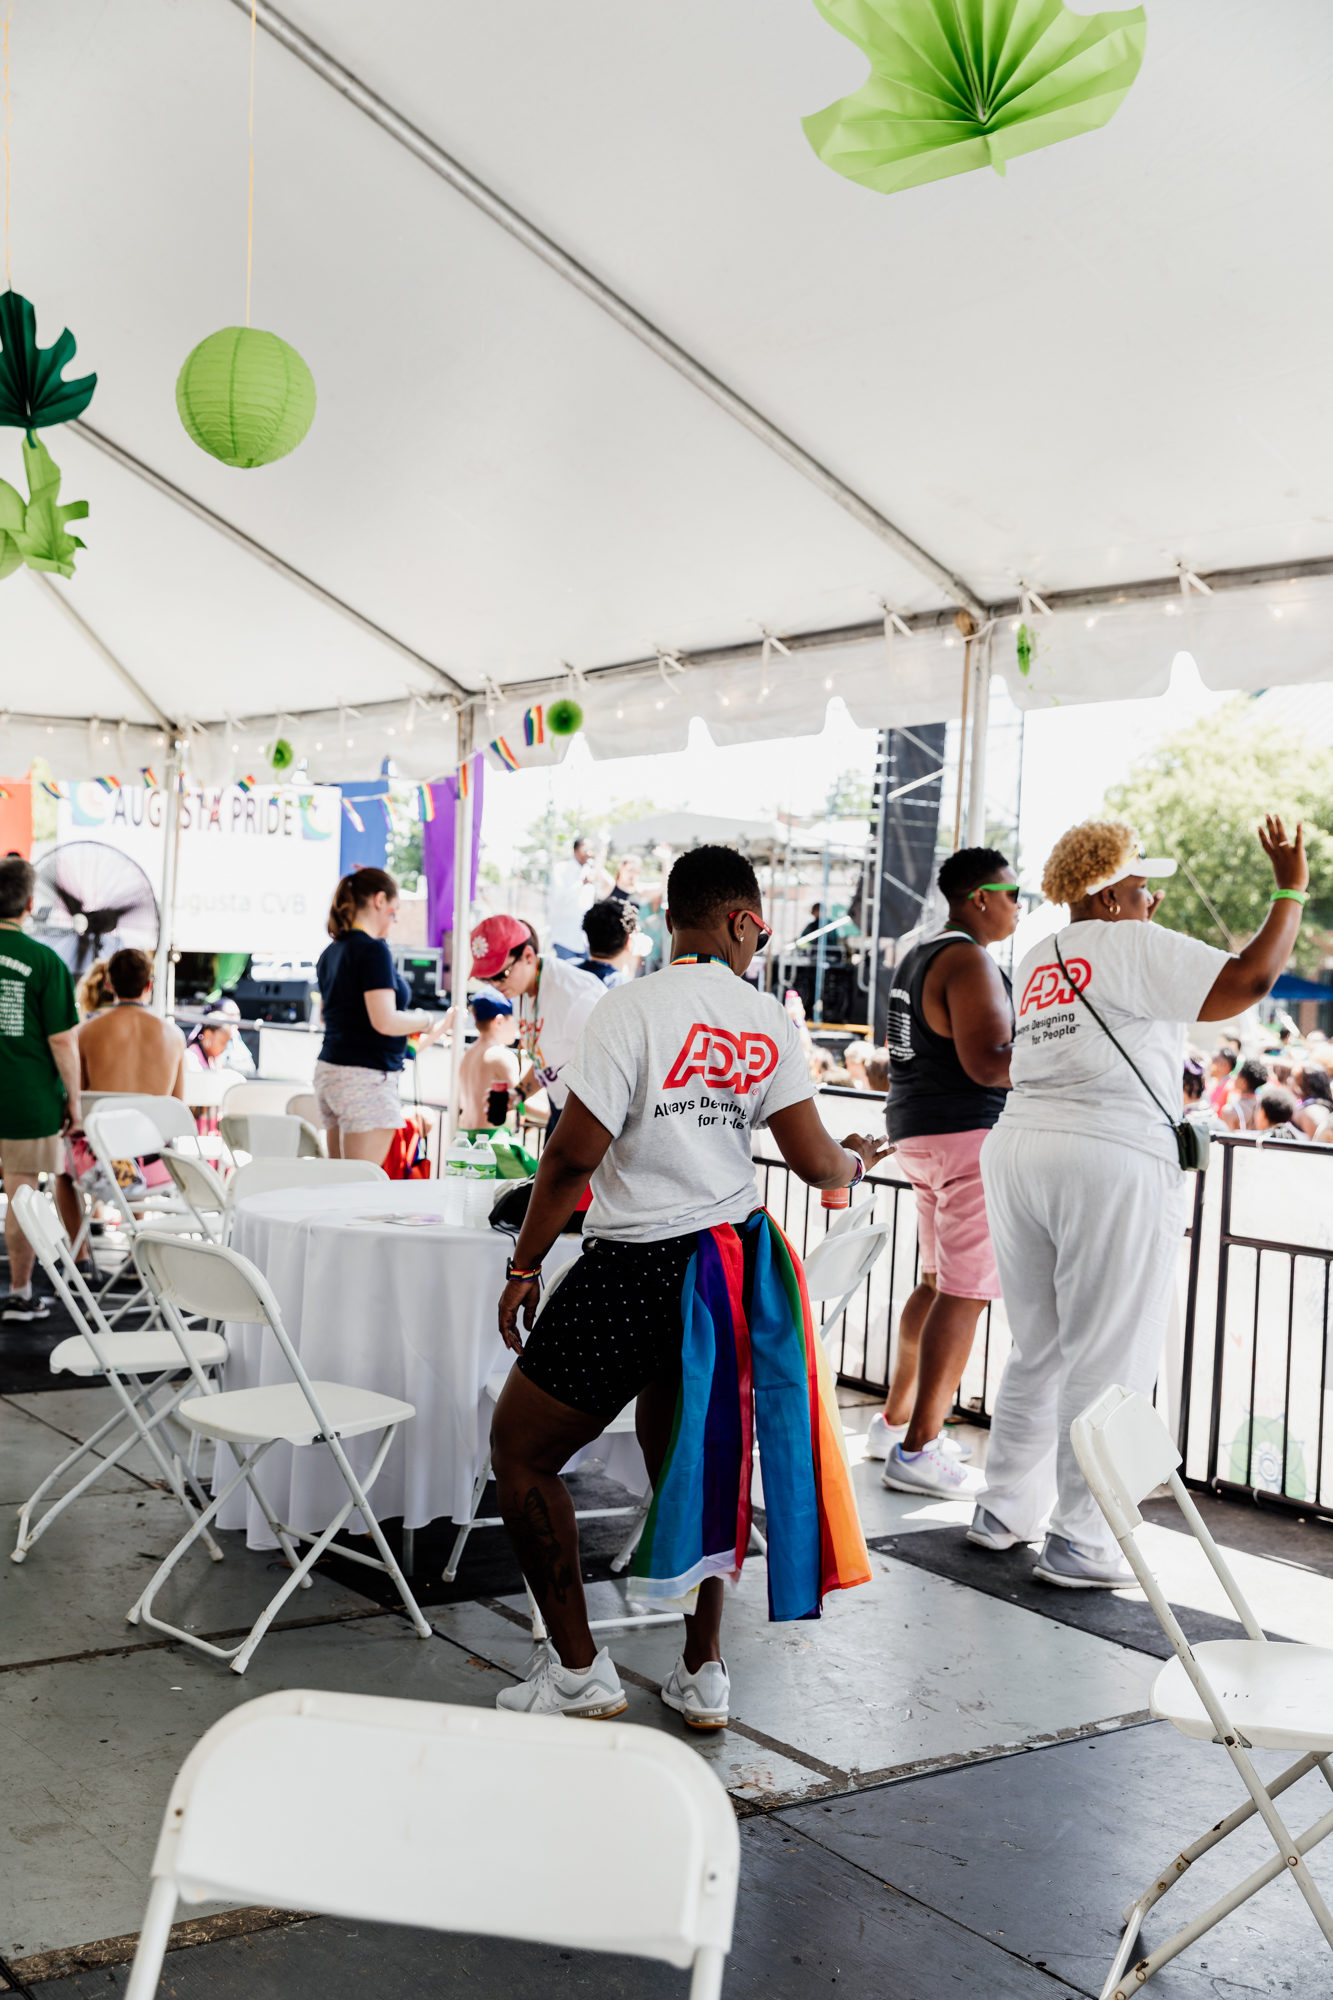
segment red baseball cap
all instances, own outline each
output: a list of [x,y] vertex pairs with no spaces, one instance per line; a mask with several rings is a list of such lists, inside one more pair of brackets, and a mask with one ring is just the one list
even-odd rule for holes
[[533,941],[528,925],[512,916],[501,914],[486,918],[471,932],[470,947],[472,955],[471,977],[490,980],[500,970],[515,949]]

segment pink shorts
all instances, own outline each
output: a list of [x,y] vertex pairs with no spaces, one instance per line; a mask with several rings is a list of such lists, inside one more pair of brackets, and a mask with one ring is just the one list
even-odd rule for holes
[[980,1166],[980,1151],[990,1127],[896,1141],[892,1158],[912,1184],[916,1195],[918,1239],[923,1270],[934,1274],[938,1291],[954,1297],[992,1299],[1002,1296],[999,1276],[989,1235]]

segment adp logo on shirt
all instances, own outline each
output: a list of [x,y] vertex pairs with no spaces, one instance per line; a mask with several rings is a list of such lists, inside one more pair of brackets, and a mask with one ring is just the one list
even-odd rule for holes
[[755,1030],[738,1033],[701,1023],[693,1024],[680,1051],[661,1086],[664,1090],[681,1089],[693,1078],[700,1078],[709,1089],[731,1089],[738,1096],[747,1094],[751,1088],[772,1074],[778,1063],[778,1047],[772,1038]]
[[1071,1004],[1075,993],[1084,991],[1091,981],[1091,967],[1088,961],[1077,958],[1065,961],[1069,976],[1067,981],[1056,962],[1039,966],[1031,974],[1021,1000],[1019,1013],[1024,1016],[1031,1010],[1039,1011],[1051,1006]]

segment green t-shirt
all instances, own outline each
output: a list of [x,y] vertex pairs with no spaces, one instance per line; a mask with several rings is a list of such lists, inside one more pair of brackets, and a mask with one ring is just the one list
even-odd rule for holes
[[54,951],[15,928],[0,925],[0,1137],[18,1139],[45,1137],[59,1132],[65,1112],[66,1093],[48,1043],[48,1036],[76,1027],[78,1018],[71,972]]

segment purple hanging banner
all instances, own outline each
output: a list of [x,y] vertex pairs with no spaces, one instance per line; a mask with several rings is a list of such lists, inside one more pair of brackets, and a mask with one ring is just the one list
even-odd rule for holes
[[[429,787],[435,808],[434,817],[422,823],[423,860],[427,884],[427,936],[430,947],[446,946],[453,926],[455,821],[459,779],[456,775]],[[469,777],[473,812],[470,899],[475,899],[478,871],[484,787],[484,757],[478,753],[471,761]]]

